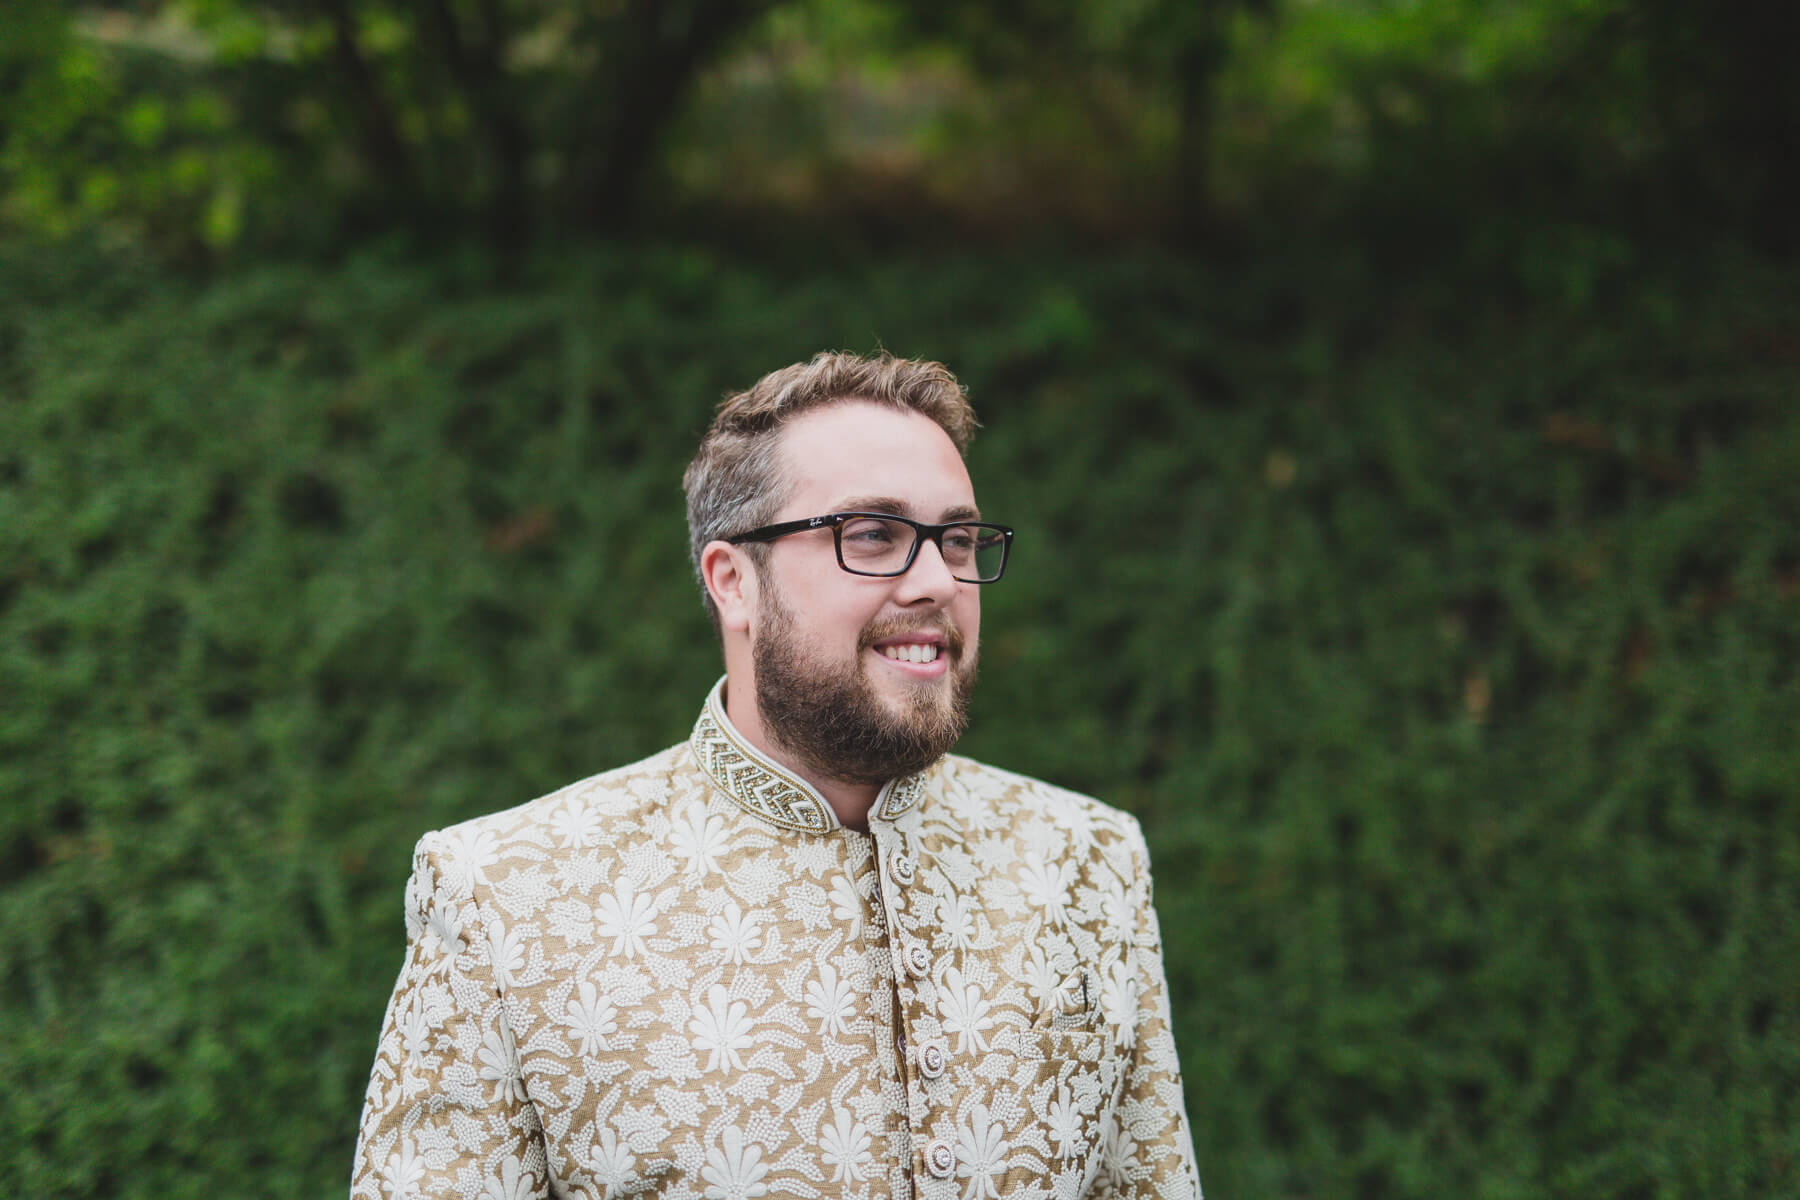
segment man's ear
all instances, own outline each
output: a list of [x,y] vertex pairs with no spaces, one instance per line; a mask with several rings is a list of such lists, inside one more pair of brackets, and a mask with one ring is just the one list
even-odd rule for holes
[[702,549],[699,561],[701,579],[717,610],[722,630],[747,632],[757,600],[757,580],[754,567],[745,551],[724,541],[714,540]]

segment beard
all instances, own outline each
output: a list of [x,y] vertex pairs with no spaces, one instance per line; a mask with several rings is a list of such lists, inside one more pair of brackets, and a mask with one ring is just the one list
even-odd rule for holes
[[[967,724],[968,702],[976,674],[975,654],[964,657],[965,637],[945,619],[927,622],[890,620],[872,623],[861,631],[852,670],[816,660],[798,643],[793,615],[765,583],[769,619],[752,644],[758,712],[769,737],[809,772],[844,783],[874,785],[921,772],[939,760],[958,740]],[[949,656],[949,690],[923,682],[910,688],[897,713],[875,693],[863,652],[883,638],[933,628],[943,633],[947,643],[939,652]]]

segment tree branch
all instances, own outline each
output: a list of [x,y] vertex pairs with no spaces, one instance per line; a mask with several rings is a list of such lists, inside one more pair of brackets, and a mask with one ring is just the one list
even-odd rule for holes
[[662,0],[639,0],[630,11],[615,40],[629,47],[609,103],[597,99],[592,109],[611,114],[603,135],[586,142],[568,194],[576,219],[603,229],[622,220],[629,211],[660,138],[697,71],[731,35],[772,6],[775,0],[703,0],[693,5],[683,28],[672,36],[662,32],[673,7]]
[[356,33],[354,16],[346,0],[319,0],[332,24],[334,38],[333,51],[339,73],[345,83],[364,158],[373,173],[393,188],[414,199],[422,193],[416,167],[374,71],[363,52]]
[[528,200],[525,179],[527,140],[524,127],[506,92],[500,58],[504,37],[503,18],[494,0],[483,2],[482,35],[471,50],[449,0],[430,0],[428,10],[453,78],[462,89],[481,128],[496,170],[494,188],[485,205],[485,218],[491,236],[501,245],[514,246],[527,234]]

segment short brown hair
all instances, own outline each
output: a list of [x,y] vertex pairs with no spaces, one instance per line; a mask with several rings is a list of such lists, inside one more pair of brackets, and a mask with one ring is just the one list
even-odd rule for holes
[[[691,558],[698,576],[701,552],[708,543],[770,522],[781,505],[790,481],[782,479],[777,449],[782,426],[797,416],[836,403],[854,400],[921,413],[940,426],[964,455],[978,423],[961,385],[947,368],[936,362],[896,358],[885,351],[872,357],[828,352],[769,373],[746,390],[725,397],[684,476]],[[717,610],[702,581],[702,600],[717,629]],[[764,560],[766,546],[747,546],[759,567]]]

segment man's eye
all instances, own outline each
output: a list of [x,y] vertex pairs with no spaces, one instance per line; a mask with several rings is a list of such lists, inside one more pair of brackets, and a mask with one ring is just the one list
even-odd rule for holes
[[891,543],[894,539],[894,534],[887,524],[879,522],[853,524],[845,528],[842,535],[845,542],[851,542],[866,546],[876,546]]
[[952,530],[945,533],[942,540],[943,549],[948,553],[967,554],[973,551],[976,539],[970,531],[964,530]]

